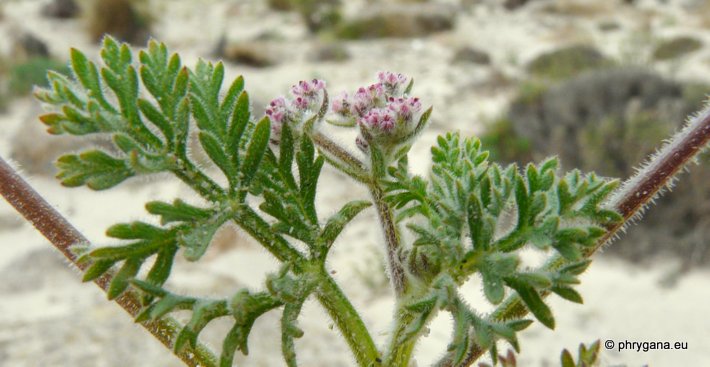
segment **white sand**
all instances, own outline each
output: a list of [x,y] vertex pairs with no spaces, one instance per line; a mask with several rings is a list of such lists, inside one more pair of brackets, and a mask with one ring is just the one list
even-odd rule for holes
[[[634,37],[648,24],[653,39],[666,35],[691,34],[710,42],[710,31],[700,26],[702,15],[688,6],[692,1],[668,1],[668,6],[652,1],[640,1],[643,11],[613,8],[617,1],[594,2],[602,11],[596,15],[550,15],[542,10],[548,1],[511,13],[498,8],[493,0],[460,12],[457,30],[418,40],[384,40],[348,43],[353,59],[342,64],[309,62],[305,56],[313,45],[295,15],[269,13],[259,1],[208,0],[195,7],[194,2],[170,2],[163,0],[153,3],[162,16],[156,35],[191,64],[199,55],[207,55],[224,29],[232,39],[247,39],[268,31],[277,32],[285,39],[275,47],[290,58],[274,68],[258,69],[228,65],[229,77],[243,73],[257,110],[274,96],[282,94],[297,80],[315,77],[326,78],[332,94],[368,82],[377,70],[392,69],[412,75],[417,81],[416,90],[425,103],[435,105],[434,123],[411,153],[415,172],[426,173],[429,147],[440,132],[457,128],[465,134],[480,132],[482,120],[499,114],[514,90],[510,88],[485,88],[494,76],[489,67],[449,64],[455,48],[469,44],[490,52],[495,69],[512,80],[523,75],[523,64],[542,51],[571,42],[593,41],[609,54],[620,58],[632,48],[648,53],[653,43],[638,43]],[[107,302],[95,286],[79,283],[79,275],[69,269],[38,233],[18,219],[16,213],[4,201],[0,201],[0,328],[0,366],[180,366],[180,362],[137,326],[116,306]],[[602,258],[584,276],[580,291],[586,300],[583,306],[551,298],[558,328],[552,332],[537,324],[521,334],[520,366],[557,366],[560,350],[595,340],[688,342],[687,351],[603,351],[601,365],[710,366],[710,323],[706,316],[710,303],[709,272],[693,270],[670,289],[659,285],[673,267],[672,261],[642,268]],[[105,243],[104,229],[110,224],[132,220],[151,220],[142,208],[146,200],[179,198],[197,200],[185,187],[163,177],[147,181],[149,185],[127,184],[107,192],[62,188],[54,179],[38,176],[27,179],[93,242]],[[379,255],[380,234],[373,230],[374,214],[368,210],[352,223],[336,246],[328,266],[367,322],[379,343],[386,341],[393,301],[387,292],[366,284],[381,278],[361,275],[379,271],[373,257]],[[180,260],[170,284],[180,290],[218,296],[229,294],[241,287],[260,288],[265,275],[279,266],[266,252],[238,235],[238,244],[210,251],[198,265]],[[28,28],[50,43],[51,52],[64,58],[70,45],[95,54],[96,47],[90,44],[80,23],[47,20],[35,16],[43,1],[4,1],[5,20],[0,21],[0,52],[7,52],[11,33]],[[302,366],[354,366],[345,345],[318,304],[312,301],[307,304],[300,322],[307,335],[296,343]],[[236,366],[283,366],[279,344],[279,314],[272,313],[257,322],[250,339],[250,357],[239,357]],[[341,176],[326,171],[318,189],[322,218],[349,200],[368,197],[365,190],[346,184]],[[657,65],[659,70],[681,78],[710,80],[710,46],[682,61]],[[441,315],[417,349],[418,366],[426,366],[443,352],[449,339],[449,316]],[[33,101],[20,99],[0,119],[0,154],[7,158],[12,146],[12,137],[27,124],[26,112]],[[623,29],[605,33],[598,31],[599,21],[616,19]],[[474,305],[483,301],[479,285],[466,286],[466,296]],[[220,325],[209,330],[207,341],[219,346]],[[560,0],[557,5],[574,3]]]

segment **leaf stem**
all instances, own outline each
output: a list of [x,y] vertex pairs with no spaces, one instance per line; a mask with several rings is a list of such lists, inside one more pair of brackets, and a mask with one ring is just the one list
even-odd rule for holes
[[223,189],[208,176],[195,166],[192,162],[187,159],[179,159],[177,167],[171,170],[172,173],[186,184],[196,191],[206,199],[212,202],[218,202],[222,200],[225,193]]
[[384,191],[378,183],[374,182],[369,185],[371,194],[381,223],[385,238],[387,254],[388,266],[390,274],[390,280],[395,291],[396,296],[399,298],[405,294],[407,288],[405,271],[399,259],[399,253],[401,245],[399,231],[396,224],[391,207],[384,201]]
[[[377,178],[369,174],[364,163],[324,135],[319,132],[313,132],[310,137],[316,145],[323,151],[341,161],[348,169],[344,169],[340,164],[334,164],[330,158],[326,160],[334,167],[359,181],[367,184],[380,220],[382,224],[387,248],[387,256],[391,282],[398,298],[406,292],[406,278],[404,270],[400,262],[398,253],[401,246],[399,231],[391,209],[384,199],[384,191]],[[379,167],[378,170],[384,172],[387,167]]]
[[418,336],[413,337],[401,343],[401,341],[407,332],[407,328],[414,319],[413,314],[405,310],[400,305],[396,312],[396,323],[385,357],[384,366],[393,367],[407,367],[411,359],[413,350],[418,338]]
[[310,136],[316,146],[333,156],[339,159],[348,165],[353,169],[365,175],[367,170],[365,164],[356,157],[323,134],[317,131],[310,134]]
[[[89,241],[43,198],[0,157],[0,194],[56,248],[75,266],[83,272],[91,263],[77,263],[77,256],[69,250],[72,245],[89,243]],[[172,318],[167,317],[151,322],[145,322],[140,324],[170,350],[173,351],[173,342],[178,331],[184,326]],[[195,349],[188,346],[175,355],[190,367],[204,366],[209,367],[217,367],[217,358],[205,345],[199,344]],[[141,309],[141,304],[136,292],[127,292],[114,300],[134,318]],[[105,293],[113,276],[112,271],[94,281]]]
[[369,367],[379,365],[379,353],[371,336],[367,328],[355,309],[348,299],[342,292],[333,278],[326,274],[318,289],[317,296],[320,302],[327,311],[350,347],[360,367]]
[[[656,197],[662,193],[664,188],[672,184],[676,177],[688,163],[704,150],[710,141],[710,106],[689,120],[686,126],[666,143],[657,154],[653,155],[637,174],[625,181],[621,187],[604,206],[617,210],[622,215],[623,220],[608,227],[607,232],[595,245],[584,253],[584,257],[590,257],[600,248],[612,241],[633,219],[641,216],[645,207]],[[507,299],[491,313],[490,318],[499,321],[517,318],[524,316],[529,312],[518,296],[514,294]],[[468,355],[461,365],[469,366],[479,358],[487,350],[474,342],[469,349]],[[558,255],[554,255],[543,268],[552,269],[557,268],[564,264],[564,259]],[[450,365],[437,363],[437,367],[444,367]],[[550,292],[543,292],[542,297],[547,296]],[[445,361],[446,356],[440,360]]]

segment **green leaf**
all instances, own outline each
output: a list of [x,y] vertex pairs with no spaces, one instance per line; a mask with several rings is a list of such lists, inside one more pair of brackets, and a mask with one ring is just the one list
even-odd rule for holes
[[562,367],[576,367],[576,365],[573,358],[571,354],[568,350],[564,349],[561,355],[561,360],[560,362]]
[[542,249],[546,249],[553,244],[554,238],[556,233],[559,226],[560,221],[559,217],[555,215],[550,215],[552,216],[547,217],[544,222],[540,225],[533,228],[529,236],[530,242],[536,247]]
[[468,220],[469,232],[473,242],[473,248],[479,251],[484,251],[489,248],[491,237],[492,239],[492,233],[488,233],[488,227],[484,232],[484,222],[485,220],[482,206],[480,201],[476,195],[474,194],[469,196],[467,212],[468,212],[467,218]]
[[433,111],[433,107],[429,107],[420,117],[420,118],[414,130],[404,139],[408,140],[412,139],[421,133],[427,125],[428,122]]
[[130,258],[137,258],[149,256],[158,251],[161,247],[165,245],[165,242],[159,241],[139,241],[127,245],[119,246],[101,247],[90,252],[91,258],[98,260],[116,261],[123,260]]
[[[230,151],[235,152],[239,150],[240,144],[242,137],[250,118],[249,105],[249,94],[245,91],[240,94],[233,112],[231,122],[229,126],[227,140]],[[235,159],[238,159],[238,155],[234,154]]]
[[510,328],[508,325],[500,323],[491,323],[490,325],[492,330],[498,335],[510,343],[513,348],[519,353],[520,349],[516,334],[514,329]]
[[516,331],[521,331],[532,325],[533,321],[534,320],[521,319],[519,320],[508,321],[506,324],[507,326]]
[[141,291],[156,297],[165,297],[169,295],[169,292],[168,292],[159,286],[153,284],[142,280],[136,279],[131,280],[131,284],[137,288]]
[[173,347],[174,351],[179,352],[183,350],[188,343],[194,349],[197,343],[197,338],[201,331],[206,327],[208,323],[216,318],[228,315],[229,313],[226,300],[200,300],[195,303],[192,308],[192,315],[190,321],[181,329],[176,338]]
[[563,267],[558,271],[561,273],[568,273],[574,275],[579,275],[586,271],[586,270],[591,264],[591,260],[587,259],[578,262],[567,265]]
[[294,181],[293,178],[292,170],[294,154],[294,142],[293,135],[289,126],[286,124],[282,126],[279,148],[279,160],[278,164],[282,177],[286,179],[286,183],[292,188],[296,187],[295,179]]
[[247,340],[248,331],[245,332],[244,327],[239,324],[235,324],[227,334],[223,341],[222,350],[220,357],[219,364],[220,367],[232,367],[236,350],[238,349],[247,356],[248,352],[248,347],[246,342]]
[[297,319],[301,311],[304,299],[298,302],[285,304],[281,320],[282,336],[282,353],[285,361],[288,367],[297,367],[297,362],[294,342],[294,338],[299,338],[303,336],[304,332],[297,325]]
[[142,322],[150,320],[156,320],[171,312],[182,310],[187,310],[192,309],[194,305],[199,301],[196,298],[181,296],[170,293],[161,288],[146,282],[135,279],[130,282],[142,291],[147,293],[152,296],[161,298],[160,300],[143,309],[135,318],[135,322]]
[[167,280],[171,272],[175,256],[178,249],[178,246],[168,246],[159,251],[154,263],[146,277],[146,282],[150,283],[157,286],[162,286]]
[[469,333],[470,325],[468,321],[468,315],[463,307],[459,307],[459,309],[453,312],[454,324],[453,341],[448,345],[447,350],[453,353],[453,365],[459,365],[463,360],[465,358],[468,351],[468,347],[470,342],[469,337]]
[[506,284],[515,290],[532,314],[544,325],[551,329],[554,329],[555,321],[550,309],[543,301],[540,295],[533,287],[526,283],[521,281],[514,277],[506,277],[505,280]]
[[85,185],[94,190],[104,190],[115,186],[135,174],[124,159],[119,159],[112,157],[103,151],[95,150],[82,153],[79,155],[65,155],[59,158],[56,164],[59,170],[57,178],[61,180],[62,184],[69,187],[74,187]]
[[486,297],[491,303],[495,304],[499,304],[503,299],[505,294],[505,290],[503,286],[502,278],[494,274],[489,271],[484,271],[482,268],[481,273],[484,289],[484,293]]
[[518,219],[518,229],[522,229],[528,225],[530,208],[530,202],[526,186],[521,175],[516,174],[515,179],[515,198],[517,207]]
[[115,261],[107,260],[99,260],[93,262],[85,271],[82,280],[84,282],[92,281],[98,278],[108,271],[115,263]]
[[156,239],[166,235],[166,230],[149,224],[144,222],[135,221],[130,223],[123,223],[114,225],[108,228],[106,232],[107,236],[120,239]]
[[113,300],[125,291],[129,285],[129,281],[138,273],[144,259],[138,258],[130,258],[126,260],[121,268],[112,279],[107,292],[108,299]]
[[530,285],[535,288],[547,288],[552,286],[552,282],[550,278],[546,273],[540,272],[526,272],[522,273],[517,273],[515,276],[521,281]]
[[371,206],[370,201],[351,201],[345,205],[335,214],[329,218],[318,238],[326,247],[330,247],[335,240],[349,222],[353,219],[363,210]]
[[226,212],[217,213],[208,219],[194,223],[187,229],[180,232],[177,237],[177,243],[184,248],[183,256],[189,261],[197,261],[204,255],[214,235],[217,231],[230,217],[232,213]]
[[163,225],[174,222],[188,222],[208,219],[213,213],[209,210],[193,206],[186,203],[180,199],[175,199],[172,204],[159,201],[151,201],[146,204],[146,209],[149,213],[161,216],[161,225]]
[[472,321],[474,328],[477,343],[483,348],[486,349],[490,348],[493,343],[495,343],[490,325],[483,320],[477,317],[473,317]]
[[224,148],[220,142],[212,133],[201,131],[199,134],[199,139],[202,146],[209,157],[225,175],[230,181],[230,182],[236,178],[236,168],[232,165],[232,161],[229,156],[225,151]]
[[404,306],[406,309],[415,313],[427,313],[432,311],[437,306],[439,298],[436,294],[427,297],[419,300],[413,303],[408,304]]
[[315,201],[317,185],[324,162],[324,159],[321,155],[314,159],[315,155],[315,150],[312,142],[307,138],[301,138],[301,148],[296,157],[300,181],[299,186],[304,208],[304,213],[313,224],[318,221],[315,205]]
[[254,176],[267,148],[270,134],[270,123],[269,119],[265,117],[256,126],[253,133],[243,161],[241,167],[241,178],[240,183],[243,187],[248,186]]
[[146,118],[156,126],[162,132],[166,139],[169,144],[172,144],[174,137],[174,133],[172,125],[163,113],[156,108],[153,104],[143,98],[139,98],[137,102],[140,110]]
[[221,103],[220,110],[224,120],[228,120],[228,117],[233,115],[235,107],[239,98],[240,98],[244,89],[244,79],[242,76],[238,76],[232,83],[229,88]]
[[583,304],[583,300],[581,296],[577,291],[570,287],[557,286],[550,289],[550,290],[561,297],[574,303]]
[[193,94],[190,99],[190,103],[191,109],[197,125],[200,130],[208,131],[212,132],[214,129],[215,116],[211,115],[209,108],[206,104],[206,102],[199,97]]
[[279,307],[284,304],[265,292],[250,294],[247,289],[242,289],[235,294],[230,301],[229,306],[236,322],[224,340],[222,352],[220,359],[220,367],[231,367],[235,352],[238,348],[244,355],[248,355],[248,347],[247,340],[255,320],[260,316],[272,309]]
[[93,62],[89,61],[83,53],[76,49],[72,48],[70,52],[71,56],[71,63],[73,71],[77,78],[81,83],[91,94],[95,98],[96,98],[104,109],[115,112],[115,109],[106,101],[100,79],[98,70]]
[[595,365],[598,361],[600,349],[600,340],[597,340],[586,348],[584,344],[580,344],[579,351],[579,356],[580,362],[582,362],[589,366]]
[[571,261],[577,261],[582,259],[582,253],[578,247],[574,243],[566,241],[558,241],[553,244],[553,246],[566,260]]

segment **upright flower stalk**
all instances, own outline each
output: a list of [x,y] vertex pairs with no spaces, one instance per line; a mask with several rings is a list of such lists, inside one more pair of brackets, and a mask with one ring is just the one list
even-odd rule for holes
[[[360,181],[365,182],[368,186],[382,226],[386,247],[388,269],[393,288],[398,297],[404,294],[407,282],[407,276],[400,259],[401,244],[400,230],[393,216],[393,211],[384,199],[385,193],[382,186],[386,168],[396,159],[406,153],[417,132],[421,130],[427,121],[422,119],[421,103],[419,98],[408,96],[412,86],[411,80],[402,74],[389,72],[379,72],[377,82],[366,87],[360,87],[351,95],[344,91],[335,97],[322,119],[334,125],[342,127],[357,127],[360,132],[356,139],[355,144],[368,159],[368,165],[364,164],[349,152],[315,130],[307,131],[320,149],[328,156],[335,158],[332,162],[334,166]],[[298,134],[302,133],[307,121],[317,114],[319,103],[326,101],[325,82],[320,80],[301,81],[292,87],[290,98],[279,97],[271,101],[266,109],[266,114],[272,121],[272,143],[277,143],[283,125],[287,124]]]

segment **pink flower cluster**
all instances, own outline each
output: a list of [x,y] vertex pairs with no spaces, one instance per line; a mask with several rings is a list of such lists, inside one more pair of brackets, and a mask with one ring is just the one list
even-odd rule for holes
[[356,141],[357,145],[365,152],[369,144],[368,140],[375,140],[382,142],[394,143],[411,131],[416,116],[421,110],[421,104],[418,98],[406,96],[404,93],[409,79],[401,73],[379,72],[377,76],[378,82],[367,87],[361,87],[351,96],[346,93],[339,94],[331,103],[331,110],[340,122],[349,120],[355,123],[360,127],[362,134]]
[[376,108],[371,110],[360,119],[360,124],[370,130],[374,130],[386,133],[393,131],[398,118],[396,113],[391,108]]
[[314,79],[310,81],[301,81],[291,87],[291,98],[278,97],[271,101],[267,107],[265,113],[271,119],[272,136],[271,141],[277,144],[279,140],[283,124],[297,124],[305,120],[304,116],[307,112],[317,110],[321,102],[321,96],[326,86],[324,80]]
[[351,98],[347,93],[342,93],[334,99],[331,105],[331,111],[343,117],[353,117],[357,119],[361,118],[374,108],[384,107],[388,103],[390,98],[398,97],[402,97],[402,88],[407,82],[407,77],[402,74],[389,72],[378,72],[378,82],[367,87],[360,87]]
[[387,90],[389,94],[394,95],[402,93],[401,88],[406,85],[407,81],[408,80],[406,76],[400,73],[384,72],[379,72],[378,77],[379,83],[383,85]]
[[284,97],[277,97],[269,103],[265,113],[271,119],[272,123],[283,123],[286,119],[289,113],[289,107],[288,103]]
[[407,128],[411,125],[414,115],[421,111],[421,104],[418,97],[390,97],[385,107],[379,108],[374,108],[368,111],[359,121],[360,125],[375,134],[380,133],[388,134],[394,132],[395,127]]
[[[360,87],[352,94],[342,93],[333,98],[330,107],[329,121],[337,125],[346,126],[358,126],[361,131],[355,142],[361,150],[367,152],[371,143],[392,147],[411,137],[421,112],[421,103],[418,98],[406,95],[410,80],[404,74],[389,72],[378,72],[377,82],[366,87]],[[269,103],[265,112],[272,122],[272,142],[279,143],[283,124],[288,124],[297,130],[301,124],[313,115],[323,102],[326,85],[322,80],[314,79],[310,81],[301,81],[291,87],[290,96],[276,98]]]

